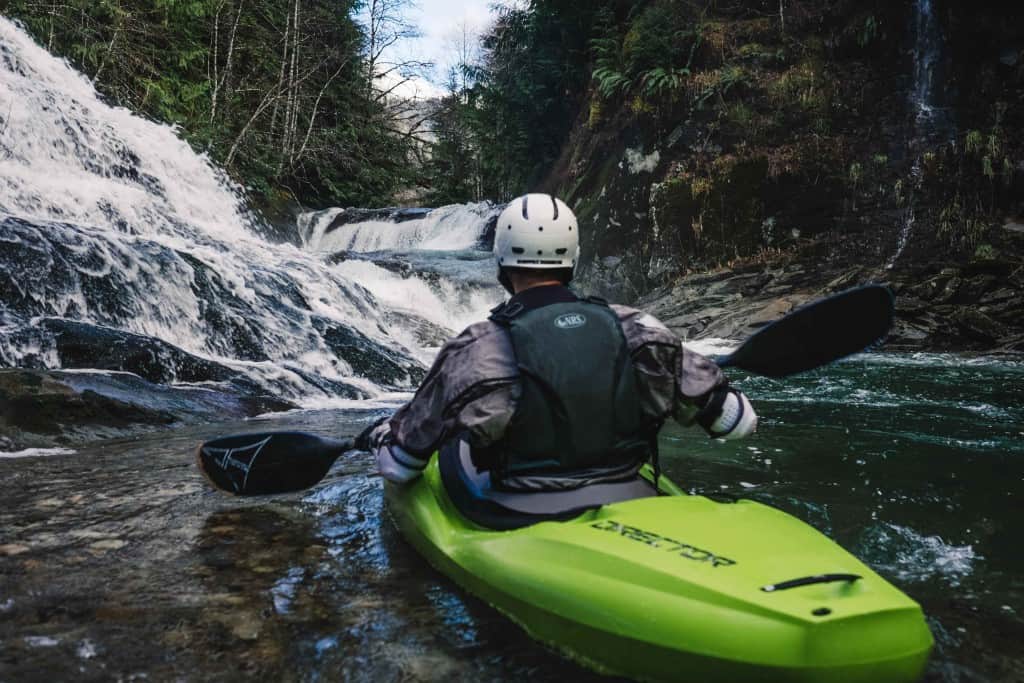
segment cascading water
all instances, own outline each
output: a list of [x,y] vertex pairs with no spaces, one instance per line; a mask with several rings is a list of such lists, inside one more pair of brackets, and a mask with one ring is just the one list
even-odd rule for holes
[[[432,347],[500,300],[500,291],[480,278],[454,282],[448,266],[430,267],[429,249],[441,249],[443,257],[483,272],[487,253],[474,249],[494,209],[483,205],[442,208],[405,223],[357,222],[333,232],[323,220],[338,210],[304,218],[306,247],[269,243],[259,235],[259,220],[246,209],[238,188],[176,135],[176,131],[102,102],[88,80],[40,47],[17,24],[0,17],[0,343],[0,366],[129,369],[151,380],[170,383],[229,383],[241,390],[272,394],[308,405],[329,397],[360,398],[414,387]],[[384,248],[403,248],[405,255],[378,253]],[[345,244],[336,241],[343,233],[352,235]]]
[[488,310],[504,296],[496,282],[495,269],[486,236],[502,207],[485,203],[453,205],[431,210],[376,211],[333,209],[301,215],[298,220],[299,234],[305,248],[330,264],[333,272],[360,284],[402,322],[395,331],[408,347],[420,350],[420,359],[428,360],[435,348],[454,332],[485,317]]
[[935,14],[932,0],[914,0],[914,81],[910,96],[914,117],[913,132],[910,147],[915,160],[911,169],[910,180],[912,189],[897,244],[897,249],[887,265],[890,270],[902,254],[909,241],[915,222],[914,190],[920,185],[922,148],[949,139],[953,132],[952,122],[941,96],[941,83],[942,69],[945,59],[945,45],[942,29]]
[[914,0],[914,82],[910,97],[914,113],[913,137],[911,147],[917,154],[919,163],[920,152],[923,147],[949,142],[955,133],[955,127],[950,109],[945,79],[948,68],[948,58],[945,36],[934,7],[934,0]]
[[496,218],[495,206],[487,202],[467,205],[453,205],[429,211],[421,210],[372,211],[337,209],[330,209],[300,216],[299,221],[300,236],[305,246],[313,251],[348,251],[363,252],[415,250],[456,251],[472,250],[479,245],[481,238],[481,226]]

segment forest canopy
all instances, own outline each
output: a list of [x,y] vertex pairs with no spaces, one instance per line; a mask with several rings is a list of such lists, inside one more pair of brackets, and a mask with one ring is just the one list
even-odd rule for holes
[[400,193],[433,204],[484,199],[503,200],[536,184],[557,156],[569,132],[589,79],[591,27],[603,4],[538,1],[494,8],[495,19],[482,33],[463,36],[481,49],[466,50],[452,67],[445,96],[429,101],[405,101],[395,87],[424,63],[387,63],[388,48],[416,33],[408,21],[410,0],[10,0],[5,13],[23,22],[46,49],[69,59],[112,101],[153,119],[177,125],[196,150],[206,152],[263,203],[297,200],[306,205],[378,205],[394,202]]

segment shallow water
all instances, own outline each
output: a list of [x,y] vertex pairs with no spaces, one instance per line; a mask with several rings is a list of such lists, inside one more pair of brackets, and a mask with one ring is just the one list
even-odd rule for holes
[[[340,461],[322,485],[306,493],[259,500],[237,500],[209,490],[193,466],[191,450],[198,440],[234,431],[301,429],[327,434],[350,433],[373,414],[353,410],[300,413],[81,448],[74,454],[0,459],[0,681],[70,679],[223,679],[249,675],[281,680],[579,680],[598,679],[531,641],[502,617],[434,572],[404,543],[387,518],[380,485],[365,454]],[[749,497],[781,507],[826,532],[924,605],[938,644],[927,675],[933,681],[1012,681],[1024,679],[1024,554],[1019,543],[1019,500],[1024,491],[1024,364],[949,357],[875,355],[786,381],[736,377],[754,399],[762,418],[760,432],[750,440],[730,444],[710,441],[689,430],[666,428],[662,442],[664,471],[690,490],[720,498]]]

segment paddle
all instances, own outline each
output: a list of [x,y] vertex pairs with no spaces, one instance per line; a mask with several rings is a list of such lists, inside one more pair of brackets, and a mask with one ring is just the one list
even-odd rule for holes
[[[860,351],[883,339],[892,325],[894,306],[892,292],[883,286],[871,285],[847,291],[799,308],[755,333],[731,354],[713,359],[721,367],[735,367],[770,377],[782,377],[815,368]],[[276,432],[228,436],[200,444],[196,456],[199,468],[215,488],[237,495],[259,495],[291,492],[308,488],[321,480],[339,456],[354,447],[353,439],[337,440],[299,432]]]
[[735,367],[757,374],[774,378],[783,377],[816,368],[861,351],[881,341],[888,333],[892,325],[894,314],[894,300],[890,289],[880,285],[868,285],[843,292],[806,305],[769,324],[750,337],[731,354],[712,359],[721,367]]
[[335,440],[301,432],[275,432],[236,435],[218,438],[201,444],[197,449],[196,458],[199,469],[213,486],[223,491],[237,495],[259,495],[285,493],[309,488],[321,480],[339,456],[354,447],[354,439]]

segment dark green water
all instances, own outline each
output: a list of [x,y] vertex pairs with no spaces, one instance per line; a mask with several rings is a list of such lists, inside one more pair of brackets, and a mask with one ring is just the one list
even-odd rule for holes
[[710,443],[682,430],[672,430],[663,440],[672,457],[667,469],[695,492],[752,498],[781,508],[807,521],[849,549],[922,604],[937,641],[928,679],[945,681],[1024,680],[1024,508],[1024,363],[921,354],[867,356],[784,381],[737,377],[737,383],[752,396],[761,415],[759,433],[750,442]]
[[[238,500],[209,491],[194,469],[190,451],[198,440],[226,432],[301,429],[327,434],[350,433],[371,416],[366,410],[296,414],[85,447],[72,455],[0,461],[0,681],[141,679],[395,680],[599,680],[591,674],[546,651],[485,605],[468,596],[427,566],[403,541],[387,519],[379,481],[365,455],[340,462],[321,486],[304,494],[257,500]],[[925,356],[882,355],[832,366],[824,371],[783,382],[737,377],[761,413],[761,429],[753,439],[732,443],[710,442],[696,431],[668,428],[662,439],[665,471],[687,489],[720,498],[749,497],[780,507],[811,523],[862,558],[923,605],[938,644],[926,678],[931,681],[1024,681],[1024,557],[1020,531],[1024,485],[1024,363]]]

